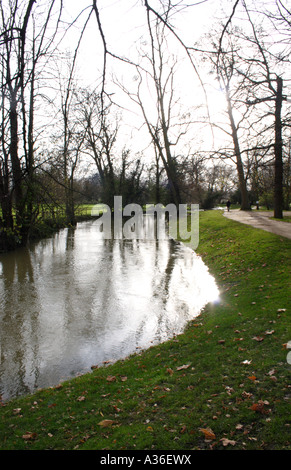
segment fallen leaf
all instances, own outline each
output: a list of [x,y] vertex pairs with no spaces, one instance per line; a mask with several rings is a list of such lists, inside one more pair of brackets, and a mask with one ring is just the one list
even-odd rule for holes
[[260,342],[264,340],[264,338],[259,336],[256,336],[251,339],[258,341],[259,342]]
[[37,435],[35,432],[28,432],[21,437],[25,440],[32,440],[36,439]]
[[167,370],[167,374],[168,373],[171,375],[173,375],[174,371],[170,368],[167,368],[166,372]]
[[228,438],[223,438],[220,440],[225,448],[226,446],[231,445],[233,446],[236,445],[236,441],[227,439]]
[[206,440],[215,440],[216,438],[215,434],[214,433],[211,429],[212,428],[200,428],[199,431],[201,431],[203,433]]
[[79,401],[80,402],[85,400],[86,398],[83,394],[81,397],[80,395],[77,399],[77,401]]
[[120,378],[122,382],[128,381],[127,380],[127,376],[121,376]]
[[256,379],[256,376],[252,375],[253,376],[250,376],[247,378],[253,381],[257,380]]
[[253,411],[263,414],[268,414],[268,412],[264,407],[264,403],[256,403],[252,405],[251,408]]
[[113,382],[116,381],[116,376],[113,376],[109,375],[106,380],[109,382]]
[[178,367],[175,369],[179,371],[180,370],[188,369],[190,367],[191,363],[190,364],[186,364]]
[[100,421],[98,424],[99,426],[104,427],[109,427],[113,425],[114,423],[114,421],[112,420],[107,419]]
[[243,429],[243,425],[241,424],[237,424],[236,427],[237,430],[239,430]]

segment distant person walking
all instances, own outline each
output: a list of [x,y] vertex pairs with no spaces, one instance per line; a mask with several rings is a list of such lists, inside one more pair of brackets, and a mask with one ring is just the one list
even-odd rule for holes
[[229,199],[226,204],[228,212],[229,212],[231,203],[230,203]]

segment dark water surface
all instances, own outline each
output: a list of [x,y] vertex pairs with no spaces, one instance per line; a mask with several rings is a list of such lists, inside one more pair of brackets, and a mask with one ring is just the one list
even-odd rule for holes
[[0,394],[3,400],[30,393],[39,388],[57,385],[61,381],[90,370],[92,365],[98,365],[105,361],[123,358],[141,348],[145,348],[174,336],[184,330],[187,322],[197,316],[205,304],[217,300],[218,294],[215,282],[202,260],[190,249],[172,240],[104,240],[95,221],[82,222],[74,229],[64,229],[51,238],[36,243],[27,248],[0,255]]

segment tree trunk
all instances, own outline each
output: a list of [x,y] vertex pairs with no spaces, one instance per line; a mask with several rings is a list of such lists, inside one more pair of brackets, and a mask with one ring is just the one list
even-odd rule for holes
[[232,106],[228,91],[227,90],[226,95],[228,107],[228,114],[230,122],[236,160],[236,164],[237,172],[239,180],[239,184],[241,195],[241,210],[251,210],[251,206],[249,200],[244,173],[243,165],[241,155],[237,130],[234,119],[232,110]]
[[156,170],[155,176],[156,174],[155,181],[155,203],[157,204],[161,202],[160,199],[160,176],[159,159],[156,147],[154,147],[155,151],[155,156],[156,166],[155,170]]
[[274,191],[274,217],[282,219],[283,217],[283,152],[282,129],[282,125],[281,114],[283,98],[282,92],[283,88],[283,81],[281,77],[277,77],[276,107],[275,108],[275,168]]
[[22,190],[22,174],[20,162],[18,156],[18,124],[17,103],[16,98],[12,97],[10,105],[10,155],[12,167],[13,181],[14,186],[13,186],[15,198],[15,202],[16,216],[17,225],[21,226],[22,216],[23,195]]
[[284,177],[283,182],[285,189],[284,207],[283,207],[287,212],[290,208],[291,198],[290,199],[291,193],[291,138],[289,138],[288,158],[287,159],[285,166],[284,174],[283,179]]
[[67,182],[68,186],[65,191],[66,193],[66,223],[71,226],[75,226],[76,224],[75,209],[74,197],[73,178],[69,178]]

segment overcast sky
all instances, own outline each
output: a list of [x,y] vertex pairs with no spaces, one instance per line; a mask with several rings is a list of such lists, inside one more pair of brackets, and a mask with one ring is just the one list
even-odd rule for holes
[[[105,36],[108,50],[118,56],[136,60],[138,56],[137,52],[140,47],[149,43],[149,39],[146,21],[146,11],[141,0],[99,0],[98,5],[102,26]],[[183,10],[172,19],[175,29],[186,45],[193,45],[206,32],[211,30],[211,25],[218,21],[219,16],[224,16],[218,0],[209,0],[206,2]],[[103,46],[98,29],[95,15],[93,14],[86,29],[78,56],[77,77],[83,80],[85,85],[95,86],[100,84],[103,64]],[[177,75],[175,83],[175,93],[181,95],[181,107],[185,103],[185,110],[204,100],[203,91],[197,77],[186,56],[185,52],[177,40],[172,37],[170,41],[171,53],[179,56],[178,70],[181,75]],[[68,31],[62,47],[68,47],[73,51],[79,39],[80,30],[89,14],[91,1],[87,0],[81,2],[77,0],[70,0],[70,10],[66,2],[68,21],[73,20],[83,8],[83,12],[75,26]],[[134,78],[136,74],[135,69],[115,59],[108,57],[107,68],[107,91],[117,93],[118,91],[111,83],[111,77],[113,73],[119,81],[125,81],[134,91],[135,87]],[[142,121],[138,119],[139,111],[136,107],[134,109],[126,96],[119,94],[118,103],[132,111],[131,115],[123,113],[124,132],[127,123],[129,126],[126,135],[131,135],[130,125],[139,126]],[[224,0],[227,6],[226,10],[230,12],[234,1]],[[216,94],[217,106],[221,106],[222,100],[220,94]],[[154,0],[150,4],[156,7],[157,3]]]
[[[125,57],[134,61],[138,60],[138,50],[142,47],[146,48],[150,43],[146,20],[146,10],[141,0],[97,0],[102,26],[106,41],[108,50],[117,56]],[[120,81],[125,83],[129,90],[134,92],[136,88],[136,70],[131,66],[127,65],[121,61],[107,56],[106,91],[112,93],[115,101],[130,112],[123,111],[122,130],[125,139],[122,144],[141,151],[150,141],[149,134],[137,132],[143,121],[139,108],[133,106],[129,99],[114,86],[112,80],[113,75]],[[220,20],[225,22],[231,13],[236,0],[210,0],[198,2],[196,6],[186,8],[172,18],[175,30],[187,46],[193,46],[205,33],[213,33]],[[101,84],[103,61],[103,45],[94,12],[86,28],[79,52],[76,73],[79,85],[93,88]],[[177,96],[181,98],[181,112],[194,109],[198,102],[206,104],[202,86],[182,47],[176,39],[170,33],[169,46],[169,54],[173,54],[179,57],[174,89]],[[74,51],[80,37],[80,33],[91,10],[92,0],[70,0],[64,3],[68,24],[80,16],[74,25],[69,28],[61,47]],[[225,101],[216,81],[209,74],[200,56],[192,54],[203,82],[212,80],[212,88],[207,89],[209,103],[217,114],[225,105]],[[200,133],[199,127],[192,126],[193,135],[187,134],[188,142],[201,138],[203,149],[212,147],[212,135],[207,126],[207,134]],[[150,5],[158,8],[159,0],[149,0]],[[236,12],[236,21],[239,21],[239,8]],[[148,102],[150,99],[151,90],[149,83]],[[256,0],[256,6],[260,4],[262,0]]]

